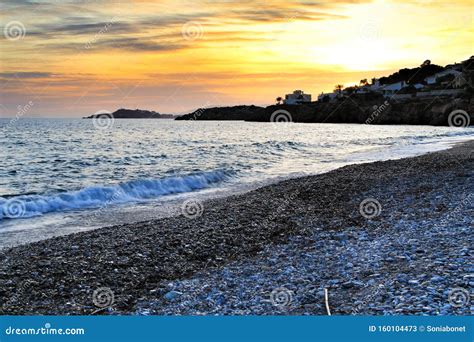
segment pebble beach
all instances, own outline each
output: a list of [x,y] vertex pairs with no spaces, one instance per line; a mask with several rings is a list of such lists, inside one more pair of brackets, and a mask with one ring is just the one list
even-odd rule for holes
[[474,284],[473,245],[474,140],[445,150],[411,158],[346,166],[327,173],[287,180],[243,194],[198,203],[198,211],[192,214],[104,228],[63,236],[0,251],[0,314],[101,315],[333,315],[344,314],[367,315],[465,315],[473,313],[472,289]]

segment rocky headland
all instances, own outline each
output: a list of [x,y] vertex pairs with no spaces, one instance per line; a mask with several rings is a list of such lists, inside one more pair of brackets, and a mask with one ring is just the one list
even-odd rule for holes
[[360,96],[355,95],[331,102],[315,102],[307,104],[291,105],[274,105],[266,107],[250,106],[219,107],[199,109],[195,112],[177,117],[176,120],[238,120],[264,122],[274,121],[308,123],[355,123],[359,124],[414,125],[453,126],[449,119],[452,112],[461,110],[467,113],[470,125],[474,125],[474,97],[467,95],[458,98],[446,97],[441,96],[436,98],[412,98],[400,100],[387,99],[380,95]]

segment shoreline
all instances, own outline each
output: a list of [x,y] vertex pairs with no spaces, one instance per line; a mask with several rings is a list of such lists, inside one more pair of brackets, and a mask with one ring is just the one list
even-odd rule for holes
[[[444,293],[440,294],[436,286],[467,287],[473,279],[463,277],[471,273],[466,262],[470,252],[462,249],[473,241],[465,220],[470,209],[462,208],[453,219],[450,215],[472,190],[473,139],[449,149],[410,158],[362,164],[353,164],[322,174],[290,179],[246,193],[203,202],[203,215],[193,218],[180,216],[111,227],[49,239],[0,251],[0,313],[5,314],[90,314],[94,313],[129,314],[324,314],[320,293],[321,289],[329,286],[335,313],[355,313],[342,304],[347,295],[366,297],[378,284],[373,275],[386,268],[385,280],[399,279],[394,270],[405,269],[406,282],[397,280],[397,286],[409,285],[413,288],[431,285],[434,299],[445,306],[423,304],[422,308],[399,305],[402,301],[381,311],[359,302],[357,314],[464,314],[469,308],[445,307],[448,302]],[[385,257],[364,269],[357,269],[352,261],[352,276],[335,279],[323,278],[337,272],[341,260],[333,260],[336,254],[345,250],[356,250],[369,240],[367,236],[361,241],[361,231],[369,235],[375,232],[388,239],[393,252],[399,251],[386,232],[395,227],[408,230],[406,235],[419,234],[424,229],[433,230],[433,244],[450,246],[438,258],[433,250],[416,251],[426,245],[418,243],[413,251],[406,247],[403,254]],[[249,290],[255,290],[252,275],[268,273],[265,281],[282,277],[279,272],[273,273],[267,268],[282,269],[288,264],[267,265],[268,260],[279,260],[277,251],[296,262],[304,254],[317,255],[326,246],[331,249],[318,256],[328,265],[334,261],[333,269],[307,269],[304,273],[313,287],[293,286],[288,278],[249,294],[234,303],[227,296],[235,296],[234,290],[244,283]],[[295,307],[274,305],[261,295],[283,287],[291,291]],[[359,212],[361,200],[375,197],[382,207],[380,215],[368,219]],[[99,307],[93,303],[93,292],[100,288],[110,288],[115,299],[109,306]],[[425,274],[427,280],[418,279],[419,269],[411,270],[409,260],[417,264],[420,257],[435,264],[435,274]],[[455,236],[449,236],[445,226],[457,220],[463,222]],[[223,279],[222,270],[234,273],[233,286],[215,283]],[[185,282],[201,285],[193,294]],[[432,229],[426,222],[448,220]],[[443,260],[453,267],[444,276]],[[462,236],[460,248],[450,245]],[[320,241],[333,242],[313,248]],[[298,273],[297,262],[290,273]],[[205,300],[214,295],[221,299]],[[235,275],[240,268],[244,274]],[[412,231],[417,224],[420,230]]]
[[[336,165],[324,168],[318,172],[310,173],[300,173],[294,172],[290,174],[270,177],[264,179],[250,181],[243,179],[231,185],[227,183],[195,191],[166,195],[149,202],[128,202],[109,206],[109,201],[104,201],[102,206],[95,207],[79,210],[69,210],[49,212],[45,215],[35,216],[30,218],[9,220],[3,226],[0,218],[0,251],[6,249],[65,235],[119,225],[132,224],[173,216],[177,216],[181,214],[180,206],[186,198],[193,198],[202,202],[208,200],[243,194],[256,189],[283,181],[322,174],[344,166],[365,163],[414,157],[450,148],[456,144],[468,141],[471,137],[464,135],[447,136],[437,140],[429,140],[409,145],[390,145],[383,148],[379,146],[363,151],[350,153]],[[67,192],[72,194],[85,188],[81,188],[78,190]],[[103,184],[104,187],[109,187],[114,185]],[[61,218],[67,216],[66,222]]]

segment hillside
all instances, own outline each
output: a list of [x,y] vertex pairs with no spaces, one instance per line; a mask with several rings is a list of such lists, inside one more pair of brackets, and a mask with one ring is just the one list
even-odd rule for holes
[[157,112],[153,111],[144,110],[136,109],[135,110],[129,109],[123,109],[123,108],[109,114],[105,113],[97,113],[83,118],[87,119],[91,119],[98,116],[103,115],[110,115],[116,119],[139,119],[137,118],[144,119],[171,119],[176,117],[170,114],[161,114]]

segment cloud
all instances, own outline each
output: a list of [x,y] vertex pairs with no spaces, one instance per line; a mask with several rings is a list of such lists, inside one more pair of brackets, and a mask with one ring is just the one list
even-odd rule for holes
[[187,45],[173,42],[161,42],[145,37],[118,37],[114,38],[99,38],[83,43],[72,42],[64,43],[46,43],[37,45],[37,47],[45,50],[50,54],[62,54],[66,51],[77,53],[95,52],[111,50],[131,51],[140,52],[138,51],[148,52],[152,51],[156,52],[169,51],[176,51],[187,47]]
[[2,72],[0,73],[0,77],[8,79],[13,78],[30,79],[43,78],[47,78],[53,76],[53,74],[49,72],[23,72],[17,71],[19,72]]
[[130,50],[139,51],[169,51],[176,50],[186,47],[182,44],[164,43],[159,43],[154,41],[136,37],[126,37],[124,38],[119,38],[106,40],[99,42],[99,47],[103,49],[111,48],[112,49]]
[[292,20],[296,20],[313,21],[333,19],[343,19],[345,16],[309,10],[305,7],[283,7],[279,8],[259,9],[252,8],[243,10],[235,10],[229,13],[225,18],[230,18],[237,19],[241,21],[268,23],[278,22]]
[[[134,30],[134,25],[127,23],[122,23],[113,20],[106,22],[93,22],[76,24],[58,25],[51,25],[49,24],[38,26],[32,31],[27,32],[29,36],[37,36],[45,38],[51,38],[55,36],[72,36],[96,34],[105,31],[113,31],[115,34],[133,32]],[[82,19],[86,21],[91,19]]]
[[[34,94],[39,94],[42,104],[58,111],[73,106],[63,113],[82,112],[81,106],[110,107],[137,84],[141,85],[124,100],[141,107],[175,108],[201,106],[206,102],[229,104],[231,100],[242,104],[255,98],[262,103],[297,87],[313,93],[330,89],[336,83],[344,83],[370,76],[364,74],[344,75],[336,74],[346,66],[356,65],[361,61],[368,65],[367,55],[386,68],[404,66],[416,52],[416,56],[437,53],[434,57],[465,55],[468,44],[469,23],[460,22],[459,17],[470,12],[457,5],[433,15],[446,1],[404,0],[402,5],[392,0],[357,7],[371,1],[345,0],[326,1],[222,0],[163,0],[157,1],[127,0],[3,0],[0,5],[3,22],[21,21],[26,29],[25,37],[16,41],[3,39],[0,44],[1,64],[0,81],[4,80],[0,95],[13,108],[25,102]],[[368,46],[347,47],[357,38],[359,26],[368,18],[380,19],[384,29],[383,48]],[[452,32],[462,34],[454,48],[433,50],[434,43]],[[203,32],[195,40],[183,38],[183,25],[191,21]],[[399,40],[413,45],[408,49],[399,47]],[[39,99],[34,111],[41,109]],[[391,9],[380,13],[378,8]]]

